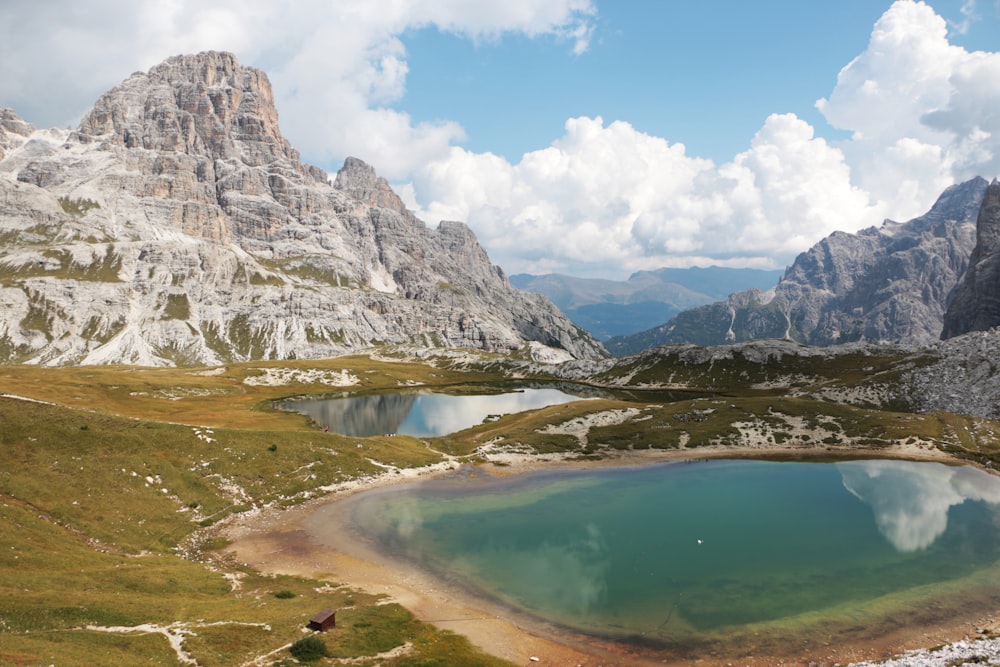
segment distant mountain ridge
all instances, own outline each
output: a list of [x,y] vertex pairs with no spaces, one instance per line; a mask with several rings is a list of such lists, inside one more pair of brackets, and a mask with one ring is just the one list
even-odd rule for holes
[[767,338],[782,338],[817,347],[859,341],[928,345],[939,339],[950,295],[965,274],[976,240],[976,222],[989,183],[978,177],[946,189],[928,213],[904,223],[887,220],[879,227],[871,227],[854,234],[836,231],[799,256],[772,290],[742,290],[719,302],[684,311],[662,325],[634,335],[605,341],[612,354],[625,355],[658,345],[686,343],[708,346]]
[[499,352],[523,351],[549,360],[604,356],[603,347],[541,296],[515,290],[463,223],[445,222],[433,230],[409,213],[387,183],[361,160],[348,159],[332,184],[321,169],[305,164],[281,134],[270,85],[264,72],[241,66],[230,53],[208,52],[174,57],[144,73],[136,73],[100,98],[76,131],[37,130],[6,109],[0,116],[0,362],[55,364],[126,363],[144,365],[218,364],[233,360],[334,356],[383,344],[474,348]]
[[559,274],[538,275],[516,274],[510,277],[511,283],[518,288],[545,295],[577,324],[601,340],[641,331],[663,322],[685,309],[723,299],[733,292],[753,286],[767,289],[777,283],[783,271],[711,266],[684,268],[664,268],[633,273],[626,281],[582,278]]

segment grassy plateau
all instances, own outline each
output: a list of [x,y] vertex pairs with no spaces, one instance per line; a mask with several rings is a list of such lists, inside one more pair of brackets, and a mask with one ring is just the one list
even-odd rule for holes
[[[887,390],[902,359],[865,357],[768,368],[739,359],[692,368],[666,356],[625,363],[585,380],[608,391],[604,397],[506,416],[442,438],[381,437],[359,438],[326,433],[301,415],[274,409],[271,402],[293,396],[392,391],[419,386],[454,392],[521,379],[554,383],[558,379],[532,366],[472,353],[462,361],[359,356],[309,361],[253,362],[213,369],[179,368],[4,366],[0,377],[0,665],[297,665],[289,648],[302,637],[310,616],[323,608],[338,608],[337,633],[323,633],[327,656],[313,663],[410,666],[507,664],[478,651],[462,637],[417,620],[405,609],[343,582],[267,576],[225,559],[215,528],[227,519],[256,508],[294,506],[342,483],[384,474],[387,468],[412,468],[452,460],[476,466],[499,452],[584,460],[615,458],[636,450],[688,449],[692,457],[728,446],[755,456],[869,457],[904,445],[915,451],[941,451],[983,464],[1000,458],[995,423],[951,414],[914,414]],[[684,390],[665,401],[663,390]]]

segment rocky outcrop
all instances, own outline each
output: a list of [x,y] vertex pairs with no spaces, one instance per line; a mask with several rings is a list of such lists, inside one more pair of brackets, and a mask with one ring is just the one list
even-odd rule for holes
[[727,300],[680,313],[664,325],[623,340],[608,340],[608,347],[618,354],[632,353],[649,346],[686,342],[702,345],[714,345],[765,338],[785,338],[810,345],[825,346],[857,341],[927,345],[940,337],[948,296],[964,274],[975,243],[975,222],[988,182],[978,178],[947,188],[927,214],[905,223],[890,221],[854,234],[835,232],[798,257],[775,288],[766,291],[750,290],[731,295]]
[[378,177],[374,169],[362,161],[356,158],[348,157],[342,168],[338,173],[334,182],[334,187],[341,191],[371,207],[387,208],[405,216],[409,215],[404,203],[392,189],[388,182],[384,178]]
[[35,130],[33,126],[22,119],[12,110],[8,108],[0,108],[0,161],[4,158],[5,154],[13,148],[22,144],[26,138],[30,136]]
[[940,342],[922,352],[923,360],[901,376],[897,386],[900,401],[911,409],[921,412],[944,411],[990,419],[1000,419],[1000,360],[1000,329],[987,331],[975,331]]
[[432,230],[408,212],[388,184],[360,160],[348,159],[332,185],[323,171],[305,164],[281,135],[269,82],[261,71],[243,67],[228,53],[174,57],[145,73],[137,73],[101,98],[76,131],[34,130],[9,113],[0,117],[0,361],[38,363],[216,364],[231,360],[333,356],[383,344],[476,348],[499,352],[536,349],[551,358],[603,356],[603,348],[542,297],[515,291],[464,224],[447,222]]
[[994,180],[986,190],[979,212],[976,225],[976,244],[969,261],[969,265],[962,281],[952,292],[944,319],[941,338],[946,339],[973,331],[985,331],[1000,325],[1000,182]]

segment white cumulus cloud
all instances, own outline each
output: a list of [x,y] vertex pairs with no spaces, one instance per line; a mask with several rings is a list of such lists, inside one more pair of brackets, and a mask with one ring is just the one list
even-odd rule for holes
[[923,213],[945,186],[979,175],[992,178],[1000,172],[1000,52],[970,52],[949,42],[947,22],[927,4],[910,0],[897,0],[875,25],[867,49],[842,69],[830,97],[817,101],[817,106],[832,126],[851,131],[853,138],[844,145],[855,183],[883,203],[894,216],[901,220]]
[[[408,31],[432,28],[484,44],[515,34],[561,40],[568,51],[579,54],[591,47],[598,9],[592,0],[336,0],[303,0],[294,4],[237,0],[100,0],[93,2],[7,0],[0,15],[0,102],[40,126],[74,124],[100,94],[136,70],[145,70],[171,55],[210,49],[234,51],[241,61],[265,69],[274,86],[283,131],[309,162],[332,165],[350,154],[365,159],[399,188],[404,198],[429,224],[449,218],[468,222],[495,261],[509,272],[562,272],[619,277],[637,269],[698,264],[782,266],[833,230],[855,231],[891,217],[901,221],[925,212],[945,187],[975,175],[1000,176],[1000,52],[971,52],[950,42],[949,24],[923,1],[896,0],[873,26],[868,46],[842,68],[828,96],[815,103],[831,128],[816,128],[801,118],[776,108],[741,152],[721,164],[688,154],[683,142],[638,131],[627,119],[569,118],[562,135],[515,160],[463,149],[464,129],[456,119],[417,123],[403,108],[410,66],[404,40]],[[978,16],[971,0],[951,33],[961,33]],[[823,139],[832,127],[845,132],[845,140]]]
[[577,118],[567,121],[564,135],[547,148],[526,154],[515,166],[494,155],[476,155],[455,147],[447,157],[418,170],[408,196],[418,198],[412,203],[427,220],[448,219],[467,220],[500,263],[513,271],[584,270],[612,275],[621,272],[621,267],[652,268],[676,263],[678,257],[720,262],[735,256],[740,263],[766,265],[776,253],[794,254],[821,237],[857,220],[878,221],[882,211],[864,192],[850,184],[850,172],[840,151],[815,136],[809,124],[791,114],[770,116],[748,149],[720,168],[708,160],[688,156],[683,145],[645,134],[620,120],[607,124],[600,118]]
[[293,4],[236,0],[154,0],[147,2],[104,0],[83,3],[66,0],[7,0],[0,15],[0,105],[11,107],[28,120],[43,127],[75,124],[101,94],[135,71],[144,71],[170,56],[207,50],[232,50],[243,63],[264,68],[273,84],[283,132],[308,160],[322,163],[354,154],[377,166],[382,176],[401,180],[420,164],[443,155],[465,135],[457,121],[416,123],[408,114],[393,107],[405,94],[408,69],[406,50],[400,38],[408,30],[433,28],[485,43],[515,33],[531,37],[550,36],[564,41],[568,50],[578,54],[588,49],[595,9],[590,0],[398,0],[386,3],[367,0],[303,0]]
[[768,117],[745,151],[721,166],[686,154],[684,145],[641,133],[622,120],[605,124],[602,118],[570,118],[561,138],[511,164],[493,155],[475,155],[458,148],[416,170],[405,197],[427,220],[466,219],[497,261],[511,272],[564,272],[619,277],[634,269],[709,263],[765,266],[789,264],[796,255],[835,230],[853,232],[891,217],[902,221],[926,212],[945,187],[980,174],[990,178],[1000,173],[1000,53],[970,52],[949,42],[948,23],[924,2],[897,0],[874,25],[868,47],[841,70],[830,95],[816,104],[832,127],[849,131],[851,138],[833,142],[816,136],[815,129],[796,115],[776,113]]

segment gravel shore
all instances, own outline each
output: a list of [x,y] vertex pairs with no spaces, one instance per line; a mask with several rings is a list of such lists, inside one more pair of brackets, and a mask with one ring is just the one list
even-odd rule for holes
[[962,665],[1000,665],[1000,638],[982,638],[971,640],[964,640],[931,649],[914,650],[895,658],[883,661],[851,663],[851,667],[958,667]]

